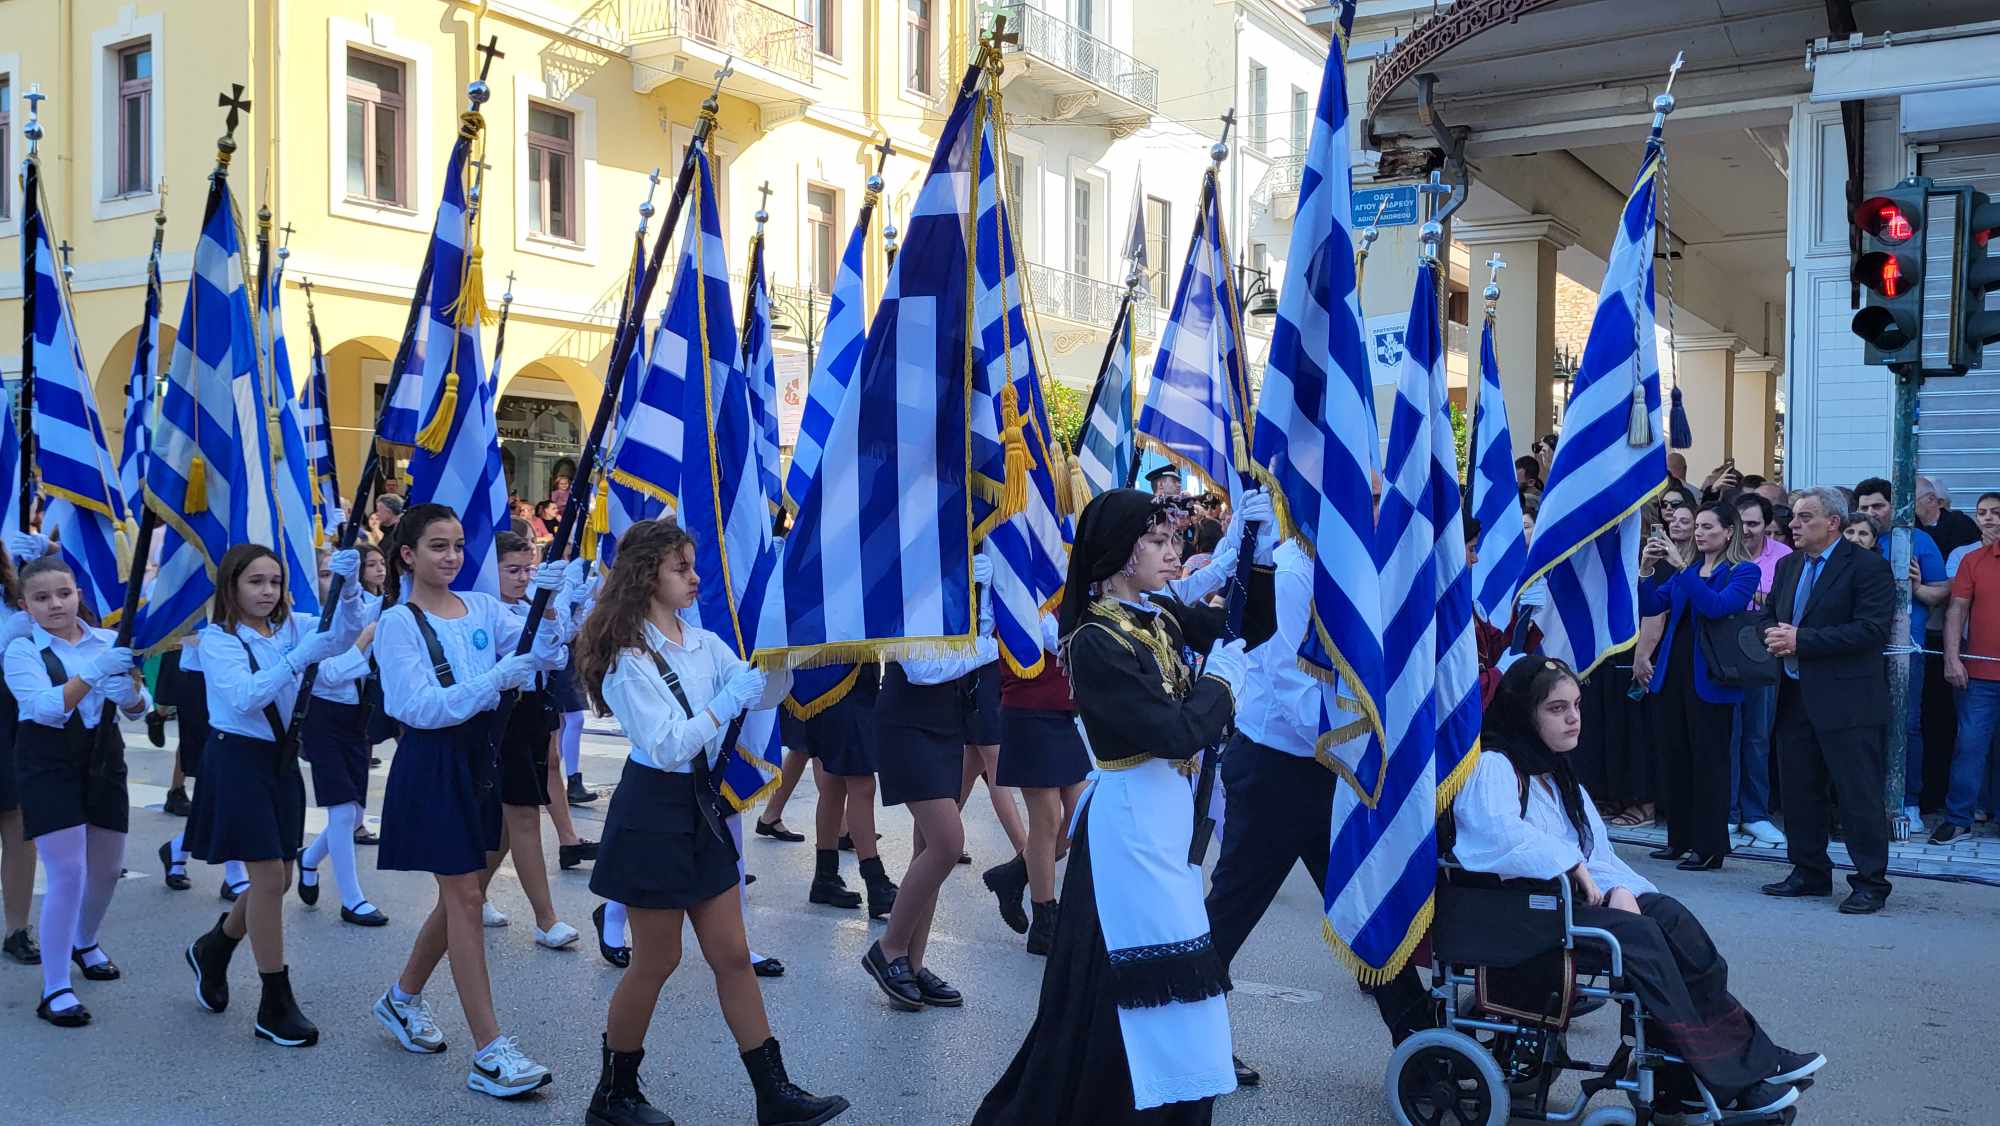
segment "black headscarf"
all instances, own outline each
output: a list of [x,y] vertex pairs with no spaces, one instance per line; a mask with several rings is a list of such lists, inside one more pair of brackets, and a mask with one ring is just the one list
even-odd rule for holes
[[1111,489],[1099,495],[1086,506],[1079,518],[1070,557],[1059,625],[1060,635],[1066,638],[1079,627],[1092,597],[1090,587],[1118,573],[1130,559],[1136,544],[1166,514],[1150,495],[1132,489]]
[[[1565,680],[1576,682],[1575,674],[1561,661],[1539,656],[1525,656],[1515,661],[1504,673],[1486,714],[1482,736],[1482,750],[1500,753],[1510,761],[1524,785],[1536,775],[1550,776],[1567,817],[1576,831],[1580,849],[1588,857],[1594,844],[1583,791],[1569,763],[1569,755],[1555,752],[1546,745],[1536,729],[1535,712],[1556,685]],[[1526,809],[1525,787],[1522,800],[1523,815]]]

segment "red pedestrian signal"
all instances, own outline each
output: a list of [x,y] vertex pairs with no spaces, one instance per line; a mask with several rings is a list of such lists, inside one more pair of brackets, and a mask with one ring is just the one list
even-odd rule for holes
[[1911,179],[1870,197],[1853,210],[1851,218],[1857,237],[1850,278],[1862,291],[1863,305],[1851,322],[1851,330],[1864,341],[1864,362],[1875,365],[1914,365],[1922,363],[1924,301],[1928,215],[1926,209],[1929,180]]
[[1915,233],[1916,227],[1909,213],[1895,200],[1879,196],[1865,201],[1856,211],[1855,222],[1868,236],[1888,244],[1898,245],[1908,241]]

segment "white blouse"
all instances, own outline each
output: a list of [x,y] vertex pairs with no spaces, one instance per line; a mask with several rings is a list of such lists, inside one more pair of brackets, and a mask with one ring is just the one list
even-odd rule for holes
[[[496,597],[477,592],[459,592],[466,613],[454,619],[427,614],[455,682],[449,689],[439,685],[431,658],[408,604],[401,602],[382,613],[374,642],[374,654],[382,675],[384,710],[390,717],[416,730],[437,730],[455,726],[497,706],[500,694],[494,673],[499,660],[514,652],[525,624],[524,618],[509,611]],[[561,667],[567,652],[558,646],[554,663],[542,662],[544,668]]]
[[[1453,804],[1457,835],[1453,851],[1458,863],[1468,870],[1510,878],[1554,879],[1561,876],[1585,860],[1575,831],[1550,780],[1542,775],[1529,780],[1526,813],[1522,813],[1518,777],[1511,761],[1495,750],[1483,753]],[[1657,887],[1631,869],[1616,853],[1587,790],[1581,794],[1593,842],[1586,867],[1600,891],[1607,894],[1621,886],[1636,896],[1658,891]]]
[[665,772],[690,773],[696,754],[705,754],[712,767],[719,759],[729,716],[716,714],[708,708],[725,683],[746,666],[717,634],[682,620],[683,642],[673,643],[649,620],[642,624],[642,636],[652,651],[659,654],[676,675],[694,716],[681,707],[648,652],[632,647],[619,653],[601,683],[601,695],[631,743],[630,757],[641,764]]
[[[20,721],[58,728],[65,726],[73,710],[63,705],[63,683],[52,684],[40,650],[50,648],[70,678],[80,675],[79,670],[116,643],[115,631],[86,626],[82,638],[74,643],[53,636],[31,621],[26,634],[8,642],[5,652],[4,673],[8,688],[18,702]],[[80,715],[86,728],[96,728],[107,700],[99,688],[91,687],[73,709]],[[141,689],[141,706],[134,713],[151,708],[151,697]]]
[[1254,742],[1296,757],[1313,758],[1317,746],[1320,684],[1300,667],[1298,657],[1310,620],[1314,584],[1311,560],[1300,545],[1289,539],[1276,548],[1274,578],[1276,630],[1272,637],[1247,654],[1248,675],[1236,699],[1236,726],[1243,736]]
[[[275,735],[264,709],[275,704],[280,720],[289,726],[302,682],[304,667],[317,658],[348,652],[365,619],[361,599],[342,599],[327,638],[317,641],[318,619],[290,613],[268,638],[246,625],[239,624],[232,632],[212,623],[202,631],[200,647],[204,652],[206,693],[211,728],[254,739],[271,740]],[[251,673],[249,657],[254,654],[258,671]]]
[[912,685],[928,686],[942,684],[982,668],[999,659],[997,640],[990,636],[981,636],[976,639],[973,651],[969,655],[919,659],[908,659],[898,662]]
[[[370,672],[368,654],[351,642],[337,654],[320,661],[314,681],[312,696],[334,703],[353,705],[360,702],[361,687]],[[379,619],[383,601],[381,596],[363,592],[359,596],[358,625],[355,631]]]

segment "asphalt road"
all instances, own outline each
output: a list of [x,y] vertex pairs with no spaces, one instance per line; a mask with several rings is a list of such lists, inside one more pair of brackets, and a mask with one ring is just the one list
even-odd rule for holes
[[[505,867],[493,895],[515,924],[489,933],[489,958],[503,1027],[556,1073],[553,1087],[506,1104],[464,1090],[471,1044],[445,967],[427,991],[451,1044],[441,1057],[404,1054],[370,1017],[369,1006],[399,970],[434,886],[412,873],[373,873],[371,850],[362,849],[366,892],[394,921],[379,931],[342,925],[332,883],[318,910],[286,905],[288,957],[301,1004],[323,1033],[317,1048],[281,1050],[251,1037],[257,986],[247,948],[233,966],[234,1005],[219,1017],[197,1009],[181,948],[215,920],[219,870],[193,865],[194,891],[170,894],[160,881],[153,850],[181,824],[157,810],[169,757],[131,738],[134,794],[129,876],[113,901],[102,944],[126,972],[122,982],[76,984],[97,1021],[85,1030],[58,1030],[36,1021],[37,971],[0,962],[0,1123],[159,1124],[579,1122],[596,1077],[598,1032],[618,973],[595,954],[586,868],[556,877],[557,908],[586,938],[570,951],[534,947],[529,908]],[[1637,866],[1697,910],[1731,962],[1733,988],[1781,1044],[1825,1051],[1833,1061],[1801,1106],[1803,1123],[1963,1125],[1991,1121],[1992,1016],[2000,1006],[2000,890],[1906,880],[1878,918],[1843,918],[1828,901],[1777,902],[1755,893],[1772,867],[1739,862],[1716,874],[1685,874],[1626,850]],[[813,848],[752,838],[751,943],[788,964],[785,977],[764,982],[764,996],[794,1078],[813,1091],[843,1093],[855,1106],[842,1123],[923,1126],[963,1123],[1011,1056],[1031,1019],[1043,966],[1001,922],[975,873],[1008,853],[983,790],[967,815],[974,868],[959,868],[944,889],[929,964],[967,994],[962,1011],[892,1012],[857,963],[880,923],[805,902]],[[1231,1004],[1238,1052],[1264,1069],[1265,1085],[1221,1100],[1217,1123],[1269,1125],[1390,1122],[1381,1090],[1389,1047],[1376,1013],[1320,942],[1316,891],[1300,869],[1237,960]],[[711,980],[692,943],[657,1012],[643,1074],[651,1097],[687,1126],[754,1122],[750,1090],[715,1002]],[[587,738],[585,775],[607,789],[620,764],[618,740]],[[907,856],[908,818],[893,811],[883,817],[885,858],[896,875]],[[1607,1050],[1616,1022],[1604,1013],[1573,1039],[1574,1050]],[[786,819],[809,832],[814,794],[808,776]],[[578,811],[590,837],[605,805]]]

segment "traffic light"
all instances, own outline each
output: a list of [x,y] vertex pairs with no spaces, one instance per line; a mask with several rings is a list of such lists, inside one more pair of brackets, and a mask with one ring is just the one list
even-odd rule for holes
[[1864,306],[1853,317],[1850,329],[1865,342],[1865,362],[1872,365],[1919,364],[1922,358],[1926,246],[1926,205],[1930,180],[1913,177],[1864,201],[1853,213],[1852,222],[1859,232],[1859,247],[1852,269],[1852,280],[1867,291]]
[[2000,286],[2000,258],[1989,257],[1988,241],[2000,226],[2000,204],[1993,203],[1986,194],[1969,189],[1955,189],[1962,197],[1956,211],[1965,217],[1957,243],[1956,275],[1958,283],[1953,289],[1949,339],[1953,352],[1951,363],[1955,369],[1980,369],[1985,346],[2000,340],[2000,312],[1986,309],[1986,295]]

